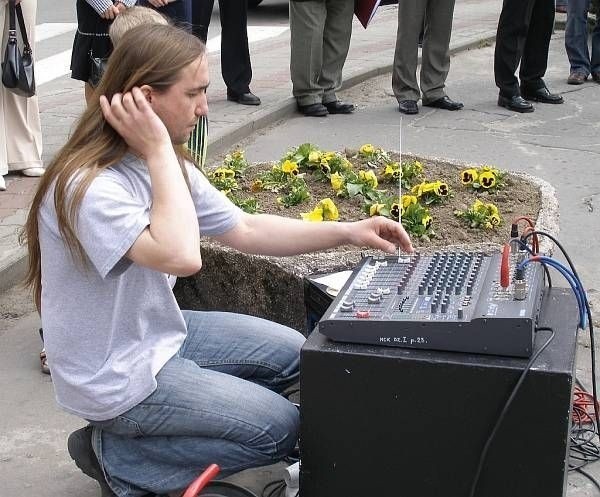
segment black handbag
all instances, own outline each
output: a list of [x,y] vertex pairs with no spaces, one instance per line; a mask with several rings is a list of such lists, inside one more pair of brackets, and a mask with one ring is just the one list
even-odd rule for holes
[[93,88],[97,87],[105,71],[108,62],[108,58],[95,57],[91,50],[89,54],[90,58],[90,69],[88,82]]
[[[8,6],[9,10],[9,35],[3,61],[1,65],[2,73],[2,83],[7,89],[16,94],[21,96],[28,97],[35,95],[35,88],[34,65],[32,50],[28,40],[21,5],[16,5],[15,0],[9,0]],[[18,20],[23,42],[23,53],[21,54],[18,45],[15,16],[19,19]]]

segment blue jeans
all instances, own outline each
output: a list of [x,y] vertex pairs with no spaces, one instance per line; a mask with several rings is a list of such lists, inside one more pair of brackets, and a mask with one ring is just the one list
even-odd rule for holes
[[565,35],[565,45],[571,68],[571,72],[576,72],[581,73],[587,76],[592,72],[600,72],[600,22],[596,22],[596,26],[592,34],[591,46],[592,44],[591,59],[588,47],[588,38],[587,19],[590,0],[569,0],[567,7],[567,21]]
[[291,452],[296,443],[299,429],[299,415],[296,406],[277,393],[298,381],[300,350],[305,338],[301,334],[287,327],[255,317],[230,313],[184,311],[188,335],[178,354],[169,360],[156,377],[158,387],[149,397],[127,412],[111,420],[94,423],[92,443],[110,486],[119,497],[142,497],[148,493],[161,494],[182,490],[209,465],[214,462],[221,467],[221,477],[249,468],[271,464],[280,460]]

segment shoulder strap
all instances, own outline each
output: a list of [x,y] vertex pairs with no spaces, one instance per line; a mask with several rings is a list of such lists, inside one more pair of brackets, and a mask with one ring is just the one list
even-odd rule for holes
[[15,13],[16,7],[15,0],[8,0],[9,22],[9,30],[8,37],[10,43],[15,43],[17,38],[16,35],[16,26]]
[[[16,13],[18,20],[23,41],[24,47],[24,51],[31,52],[31,48],[29,43],[26,29],[23,15],[22,11],[21,4],[17,4],[16,7]],[[11,0],[11,3],[14,3],[14,0]]]

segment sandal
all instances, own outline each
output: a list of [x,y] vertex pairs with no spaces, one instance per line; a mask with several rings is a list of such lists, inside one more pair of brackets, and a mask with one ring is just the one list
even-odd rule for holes
[[46,355],[45,349],[44,347],[40,353],[40,364],[42,373],[47,374],[51,374],[48,364],[47,358]]

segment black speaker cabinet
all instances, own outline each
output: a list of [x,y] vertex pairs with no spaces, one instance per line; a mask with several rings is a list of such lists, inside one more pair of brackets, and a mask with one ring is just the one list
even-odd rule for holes
[[[300,485],[302,497],[468,497],[482,449],[498,416],[526,364],[527,359],[336,343],[321,335],[317,329],[310,336],[301,353],[301,460]],[[575,358],[577,313],[575,300],[566,289],[551,289],[545,293],[539,325],[553,327],[556,337],[534,363],[512,404],[491,445],[475,495],[479,497],[560,497],[565,495]],[[538,331],[535,342],[535,351],[548,339],[548,332]]]

